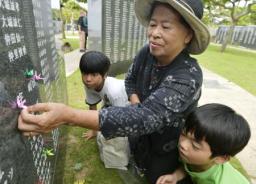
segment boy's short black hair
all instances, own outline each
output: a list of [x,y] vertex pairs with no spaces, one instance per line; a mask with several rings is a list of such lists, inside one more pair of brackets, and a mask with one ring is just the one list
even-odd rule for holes
[[95,73],[99,73],[103,76],[108,72],[110,65],[110,61],[108,57],[104,54],[102,52],[94,51],[89,51],[85,53],[81,56],[79,67],[82,74]]
[[250,128],[248,123],[241,115],[237,114],[234,110],[227,106],[219,104],[211,103],[213,104],[207,104],[197,108],[195,111],[190,114],[186,120],[184,128],[185,133],[190,132],[194,134],[195,139],[199,141],[204,140],[208,143],[211,149],[212,153],[211,157],[220,156],[233,156],[242,150],[247,144],[250,138],[251,133]]

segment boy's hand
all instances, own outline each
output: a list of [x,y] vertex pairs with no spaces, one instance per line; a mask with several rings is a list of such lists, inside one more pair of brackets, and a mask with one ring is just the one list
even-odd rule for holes
[[97,133],[97,131],[89,130],[87,132],[83,133],[82,137],[86,139],[87,140],[89,140],[95,137],[96,137]]
[[183,166],[180,166],[179,168],[175,170],[172,174],[168,174],[160,176],[157,181],[156,184],[176,184],[178,181],[183,179],[184,177],[185,179],[186,174],[184,169]]
[[159,177],[156,183],[157,184],[176,184],[177,182],[177,178],[176,174],[166,174],[168,175],[163,175]]

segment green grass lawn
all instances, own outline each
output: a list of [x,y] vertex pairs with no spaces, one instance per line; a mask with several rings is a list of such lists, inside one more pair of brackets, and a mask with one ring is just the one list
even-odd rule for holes
[[[85,129],[74,127],[64,127],[61,129],[62,135],[60,139],[60,152],[57,166],[56,181],[55,183],[72,184],[124,184],[115,170],[111,169],[105,169],[99,158],[99,154],[95,140],[85,141],[81,136]],[[232,48],[228,48],[225,53],[219,53],[219,46],[214,45],[210,45],[206,52],[200,56],[196,56],[200,62],[201,65],[210,70],[221,75],[222,76],[237,84],[256,96],[256,81],[255,83],[256,73],[255,71],[256,67],[256,53]],[[69,105],[76,108],[85,109],[89,108],[85,105],[84,98],[84,91],[79,71],[76,72],[67,78],[67,84],[69,101]],[[246,172],[237,159],[233,158],[230,162],[242,173],[248,177]],[[117,77],[120,78],[124,78],[124,74]]]
[[79,47],[79,36],[77,32],[74,32],[74,34],[71,32],[65,32],[66,38],[66,39],[61,40],[64,42],[62,43],[68,42],[70,43],[73,50],[78,49]]
[[63,43],[68,42],[69,42],[72,48],[72,50],[78,49],[79,47],[79,39],[77,38],[67,38],[62,40]]
[[66,31],[65,33],[66,37],[74,37],[74,36],[78,37],[78,31],[74,31],[74,33],[71,31]]
[[220,46],[216,45],[210,45],[207,50],[207,51],[200,55],[195,56],[199,61],[202,66],[214,72],[235,83],[254,95],[256,95],[256,52],[254,51],[238,49],[239,48],[228,48],[224,53],[220,53]]

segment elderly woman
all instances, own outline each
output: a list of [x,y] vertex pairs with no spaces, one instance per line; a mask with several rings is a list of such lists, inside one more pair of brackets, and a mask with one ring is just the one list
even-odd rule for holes
[[[98,111],[87,111],[75,109],[62,104],[51,103],[45,104],[37,104],[22,111],[19,121],[19,129],[23,131],[25,135],[32,135],[47,132],[65,122],[74,125],[101,131],[105,138],[109,139],[120,136],[129,136],[130,140],[131,148],[137,166],[143,172],[150,183],[155,183],[158,177],[164,174],[173,172],[179,167],[177,144],[180,131],[187,114],[193,110],[197,105],[200,96],[202,81],[202,72],[195,58],[190,57],[189,53],[196,54],[202,53],[206,48],[209,42],[209,33],[206,27],[200,20],[203,14],[203,6],[201,0],[135,0],[135,10],[138,20],[148,28],[148,36],[149,44],[140,50],[129,70],[125,81],[126,89],[129,99],[133,105],[125,107],[112,107]],[[45,112],[38,115],[33,115],[32,112]]]

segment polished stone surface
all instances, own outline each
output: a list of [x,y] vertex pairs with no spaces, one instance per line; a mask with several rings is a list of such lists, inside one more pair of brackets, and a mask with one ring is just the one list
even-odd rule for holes
[[[25,138],[17,128],[17,121],[19,113],[24,106],[47,101],[63,102],[65,103],[67,99],[64,61],[58,54],[55,47],[54,32],[51,16],[51,0],[44,1],[36,0],[12,0],[10,1],[0,1],[0,84],[0,183],[10,184],[22,183],[26,184],[45,183],[43,184],[51,183],[58,147],[58,137],[59,133],[57,129],[53,131],[48,135]],[[46,153],[47,149],[55,155],[53,157]]]

